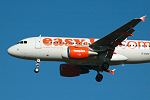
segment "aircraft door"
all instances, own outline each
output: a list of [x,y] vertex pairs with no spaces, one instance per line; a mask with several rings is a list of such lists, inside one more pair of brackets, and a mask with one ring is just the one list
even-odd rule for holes
[[35,39],[35,48],[37,49],[41,49],[41,36],[37,37]]

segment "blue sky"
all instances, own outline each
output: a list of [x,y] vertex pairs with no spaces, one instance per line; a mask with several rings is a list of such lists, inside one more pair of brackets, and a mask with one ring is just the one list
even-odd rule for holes
[[49,99],[56,100],[99,100],[149,100],[150,96],[150,63],[144,64],[137,64],[121,66],[111,66],[110,69],[116,68],[115,75],[113,75],[103,72],[104,78],[100,84],[95,81],[96,72],[92,70],[89,74],[81,75],[80,77],[70,78],[64,78],[59,75],[59,65],[64,62],[41,62],[40,71],[37,75],[33,71],[35,67],[35,61],[23,60],[12,57],[7,54],[7,49],[11,46],[15,44],[22,39],[30,37],[42,35],[43,36],[52,36],[71,37],[75,37],[100,38],[104,36],[118,28],[129,21],[134,18],[138,18],[147,14],[146,21],[138,24],[135,28],[134,37],[129,37],[129,39],[144,40],[150,40],[150,0],[83,0],[0,0],[0,39],[1,53],[0,64],[1,62],[0,71],[0,100],[34,100],[32,99],[40,100],[45,100]]

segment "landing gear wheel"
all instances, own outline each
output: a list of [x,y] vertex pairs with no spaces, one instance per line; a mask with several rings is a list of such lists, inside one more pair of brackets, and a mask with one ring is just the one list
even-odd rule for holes
[[34,71],[36,73],[40,72],[39,71],[39,68],[35,68]]
[[37,66],[34,70],[35,73],[38,73],[39,72],[40,60],[41,59],[37,59],[36,62],[36,66]]
[[102,66],[102,68],[105,72],[109,67],[109,64],[105,62],[104,62]]
[[98,82],[102,81],[103,77],[103,75],[101,74],[97,74],[96,78],[95,78],[97,82]]

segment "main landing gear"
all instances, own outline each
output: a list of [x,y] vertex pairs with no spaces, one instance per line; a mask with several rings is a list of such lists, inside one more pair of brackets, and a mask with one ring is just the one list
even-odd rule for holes
[[97,82],[101,82],[103,78],[103,75],[99,73],[101,72],[106,71],[107,71],[109,67],[109,64],[106,62],[104,62],[102,66],[97,68],[96,69],[96,70],[98,73],[95,78]]
[[109,64],[106,62],[104,62],[102,66],[102,70],[106,71],[109,67]]
[[102,81],[103,77],[103,75],[98,72],[98,75],[97,73],[95,80],[96,78],[97,83],[98,82]]
[[34,69],[34,72],[37,73],[39,72],[40,60],[41,59],[37,59],[36,62],[37,67]]

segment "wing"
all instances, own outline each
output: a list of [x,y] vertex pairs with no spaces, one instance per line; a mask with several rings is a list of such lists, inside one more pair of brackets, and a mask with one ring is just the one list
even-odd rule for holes
[[146,16],[146,15],[142,17],[137,19],[134,19],[124,25],[116,30],[112,32],[106,36],[100,39],[93,43],[88,47],[92,48],[94,51],[101,52],[105,52],[109,58],[109,60],[112,56],[113,52],[118,45],[122,45],[121,42],[127,38],[129,36],[133,36],[132,34],[135,30],[133,29],[141,20],[144,21],[144,19]]

